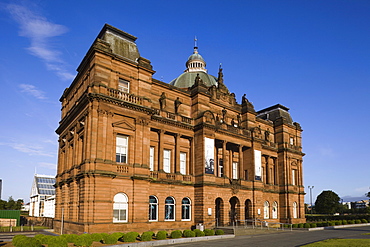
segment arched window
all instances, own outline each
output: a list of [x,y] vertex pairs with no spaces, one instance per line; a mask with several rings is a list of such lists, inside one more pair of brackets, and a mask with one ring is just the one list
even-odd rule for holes
[[273,219],[277,219],[278,217],[278,205],[276,201],[274,201],[272,207],[272,217]]
[[293,218],[298,218],[297,204],[295,201],[293,204]]
[[113,222],[127,222],[128,210],[128,198],[126,194],[122,193],[119,193],[115,195],[113,201]]
[[156,197],[154,196],[149,196],[149,221],[157,221],[158,219],[157,214],[158,216],[158,201]]
[[186,197],[182,199],[182,220],[185,221],[190,221],[191,219],[191,202],[189,198]]
[[167,221],[171,221],[175,220],[175,201],[173,197],[167,197],[165,201],[165,220]]
[[265,201],[264,204],[264,219],[269,219],[269,210],[270,206],[268,201]]

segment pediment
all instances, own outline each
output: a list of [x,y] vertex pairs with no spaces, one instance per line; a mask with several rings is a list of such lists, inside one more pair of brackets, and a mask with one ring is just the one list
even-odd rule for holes
[[116,122],[112,124],[114,128],[115,127],[125,129],[132,130],[134,131],[135,130],[135,126],[134,126],[126,121],[125,120],[121,120],[121,121]]

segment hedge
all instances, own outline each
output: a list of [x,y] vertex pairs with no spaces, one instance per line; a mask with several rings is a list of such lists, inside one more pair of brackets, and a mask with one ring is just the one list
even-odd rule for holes
[[224,235],[224,231],[220,229],[218,229],[215,231],[215,235]]
[[193,231],[189,230],[184,230],[183,235],[185,237],[195,237],[196,235],[197,234]]
[[174,239],[179,238],[183,237],[182,236],[182,232],[179,230],[174,230],[176,231],[172,231],[170,235],[170,237]]
[[204,229],[205,236],[211,236],[215,235],[215,231],[212,229]]
[[137,232],[129,232],[127,233],[123,236],[124,243],[125,242],[135,242],[137,238],[139,235],[139,233]]
[[148,231],[143,233],[142,234],[140,239],[142,240],[140,241],[151,241],[154,234],[152,231]]

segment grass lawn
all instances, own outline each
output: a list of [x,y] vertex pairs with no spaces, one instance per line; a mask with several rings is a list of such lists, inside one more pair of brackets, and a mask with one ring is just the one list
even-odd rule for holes
[[320,247],[325,246],[325,247],[329,246],[342,247],[354,247],[352,246],[361,247],[366,247],[370,246],[370,239],[329,239],[327,240],[326,240],[310,244],[306,245],[303,246],[308,247]]

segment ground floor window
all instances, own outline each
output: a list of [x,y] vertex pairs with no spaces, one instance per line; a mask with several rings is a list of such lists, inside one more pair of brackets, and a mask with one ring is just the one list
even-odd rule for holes
[[173,197],[167,197],[165,201],[165,220],[170,221],[175,220],[175,202]]
[[269,202],[267,201],[265,201],[264,206],[264,219],[269,219],[269,207],[270,209]]
[[113,201],[113,222],[127,222],[128,208],[128,198],[126,194],[122,193],[119,193],[115,195]]
[[186,197],[182,199],[182,220],[191,220],[191,203],[189,198]]
[[293,204],[293,218],[298,218],[297,205],[297,204],[295,201]]
[[273,219],[277,219],[278,217],[278,205],[276,201],[273,203],[272,210],[272,217]]
[[154,196],[150,196],[149,199],[149,221],[157,221],[158,219],[157,214],[158,216],[158,201],[156,197]]

